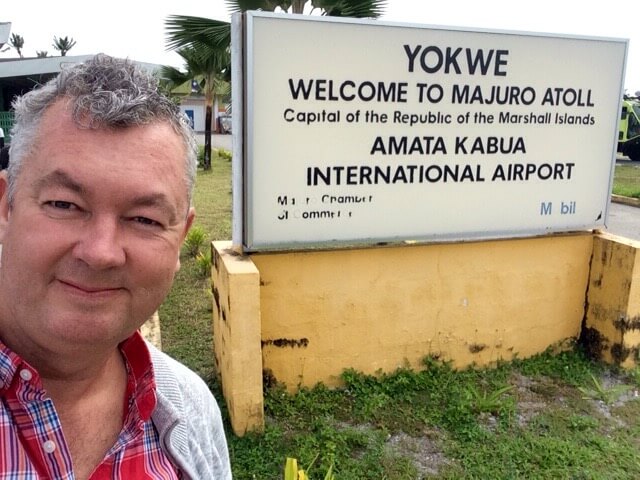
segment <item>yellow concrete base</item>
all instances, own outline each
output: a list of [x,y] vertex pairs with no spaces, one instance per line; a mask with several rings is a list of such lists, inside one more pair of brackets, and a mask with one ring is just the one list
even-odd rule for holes
[[594,249],[587,301],[588,305],[584,330],[582,334],[583,342],[593,357],[628,368],[637,366],[640,347],[640,253],[640,242],[608,234],[599,234],[594,237]]
[[264,422],[262,381],[262,362],[260,344],[261,315],[260,310],[260,278],[256,268],[249,258],[239,255],[231,249],[231,242],[213,242],[212,247],[213,325],[214,347],[216,366],[221,377],[223,390],[230,416],[233,430],[238,436],[250,431],[262,430]]
[[592,235],[569,236],[456,244],[424,245],[351,250],[251,255],[261,275],[261,330],[263,367],[272,377],[293,389],[300,385],[311,386],[319,382],[332,386],[340,385],[340,373],[347,367],[367,373],[396,370],[400,366],[420,367],[425,356],[432,355],[461,367],[471,364],[486,365],[501,359],[529,356],[545,350],[550,345],[577,337],[580,331],[592,246]]
[[581,329],[593,242],[592,233],[536,238],[452,244],[421,245],[345,250],[254,254],[242,257],[230,249],[230,242],[213,243],[214,324],[215,354],[236,434],[262,427],[262,374],[271,381],[283,382],[290,390],[322,382],[330,386],[340,385],[340,372],[349,367],[367,373],[388,372],[402,366],[419,367],[425,356],[432,355],[461,367],[471,364],[486,365],[498,360],[532,356],[553,345],[577,339]]

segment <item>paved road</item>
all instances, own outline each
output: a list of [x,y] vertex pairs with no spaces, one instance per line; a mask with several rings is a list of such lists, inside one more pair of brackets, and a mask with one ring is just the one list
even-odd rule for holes
[[[232,135],[228,134],[227,135],[213,134],[212,137],[212,148],[223,148],[230,151],[232,150]],[[204,145],[204,133],[196,133],[196,140],[200,145]]]
[[608,219],[607,230],[611,233],[636,240],[640,240],[640,208],[612,202],[610,207]]

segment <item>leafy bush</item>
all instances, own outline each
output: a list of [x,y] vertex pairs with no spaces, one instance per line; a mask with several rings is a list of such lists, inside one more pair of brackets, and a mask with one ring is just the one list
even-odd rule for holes
[[[287,457],[285,467],[284,480],[311,480],[307,472],[311,469],[311,464],[306,470],[306,471],[298,467],[297,460],[298,459]],[[324,480],[335,480],[335,476],[333,473],[333,468],[331,465],[324,477]],[[312,464],[315,462],[315,458]]]
[[203,168],[204,164],[204,145],[198,145],[198,152],[197,156],[198,166],[199,168]]
[[185,239],[184,244],[185,249],[187,254],[191,257],[197,257],[200,252],[200,249],[207,237],[207,233],[203,227],[197,226],[193,226],[189,231]]
[[230,161],[232,160],[232,152],[231,152],[228,150],[221,148],[220,148],[217,153],[220,158],[225,160]]
[[206,277],[210,275],[212,262],[211,255],[211,251],[205,252],[199,252],[195,257],[198,272],[202,277]]

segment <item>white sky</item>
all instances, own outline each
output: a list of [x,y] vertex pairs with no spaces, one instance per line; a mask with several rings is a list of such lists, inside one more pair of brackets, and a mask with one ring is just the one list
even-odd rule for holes
[[[28,2],[0,0],[0,22],[12,22],[12,32],[22,35],[25,40],[24,56],[35,56],[37,50],[47,50],[50,56],[58,53],[52,46],[53,37],[71,36],[78,42],[68,55],[91,54],[101,52],[146,62],[182,66],[178,54],[166,52],[164,20],[171,14],[190,15],[229,21],[229,14],[223,0],[156,0],[149,2],[134,0],[111,0],[107,2],[34,0]],[[570,0],[544,0],[530,1],[506,0],[442,0],[438,1],[416,0],[388,0],[384,20],[432,25],[467,27],[622,38],[630,39],[625,84],[625,88],[631,93],[640,90],[640,25],[637,21],[638,0],[609,0],[596,3]],[[0,58],[16,57],[15,51],[0,53]]]

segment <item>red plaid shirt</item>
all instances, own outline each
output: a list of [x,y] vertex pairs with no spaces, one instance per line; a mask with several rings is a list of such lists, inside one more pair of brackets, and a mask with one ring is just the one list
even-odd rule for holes
[[[44,391],[38,373],[0,341],[0,480],[74,480],[72,460],[53,404]],[[177,470],[160,447],[159,437],[150,417],[156,405],[155,384],[150,354],[140,334],[136,333],[119,346],[126,362],[128,382],[123,427],[116,442],[90,476],[90,480],[148,479],[178,480]]]

